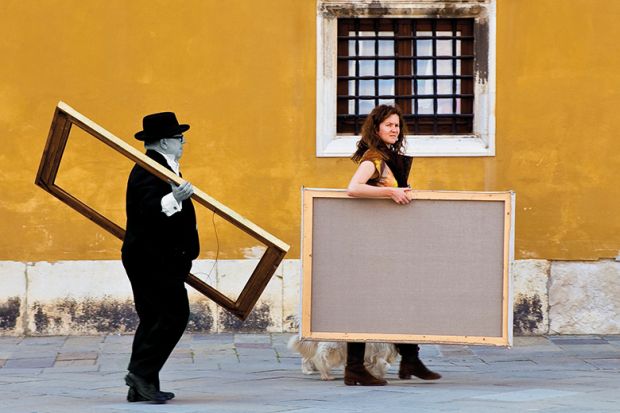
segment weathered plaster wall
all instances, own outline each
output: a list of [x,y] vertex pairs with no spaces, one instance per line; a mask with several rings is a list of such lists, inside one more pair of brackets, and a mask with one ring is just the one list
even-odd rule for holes
[[[0,47],[4,58],[0,70],[0,134],[2,138],[0,184],[0,260],[27,262],[66,260],[117,260],[120,254],[118,241],[32,184],[56,102],[62,99],[130,143],[145,113],[174,109],[182,121],[192,124],[183,165],[184,175],[198,187],[292,245],[289,259],[299,259],[300,216],[299,187],[345,187],[355,167],[345,158],[315,158],[315,74],[316,4],[314,0],[216,1],[189,0],[181,2],[68,0],[60,2],[1,1],[0,6]],[[589,260],[615,257],[620,249],[620,215],[615,213],[620,194],[615,175],[620,168],[620,141],[616,135],[620,87],[620,54],[614,53],[620,33],[620,2],[613,0],[559,2],[554,0],[497,0],[497,156],[481,158],[416,158],[410,182],[415,188],[457,190],[516,190],[518,201],[515,248],[516,259]],[[129,166],[80,136],[79,130],[59,177],[64,185],[124,225],[123,192]],[[218,221],[220,259],[252,258],[257,242]],[[202,259],[214,258],[217,247],[209,213],[199,218],[203,246]]]
[[[0,49],[4,58],[0,70],[0,134],[2,138],[0,184],[0,234],[0,260],[31,261],[82,260],[114,260],[119,258],[119,241],[55,200],[33,184],[55,105],[61,99],[115,134],[140,148],[140,143],[133,138],[145,114],[165,110],[176,111],[180,121],[191,125],[182,166],[184,176],[216,199],[292,245],[291,257],[298,256],[299,220],[299,188],[304,184],[322,184],[325,162],[314,159],[313,121],[314,105],[314,1],[201,1],[166,2],[145,0],[129,1],[67,1],[57,2],[0,1]],[[104,146],[78,141],[68,148],[68,159],[58,175],[64,186],[78,193],[79,197],[124,225],[124,192],[130,165],[114,157]],[[234,228],[218,220],[219,258],[253,258],[252,249],[261,245]],[[217,247],[209,213],[204,213],[200,220],[203,249],[202,258],[214,258]],[[75,130],[77,140],[91,139]],[[339,161],[328,161],[332,168]]]
[[615,257],[620,249],[620,216],[616,213],[620,195],[620,187],[613,182],[620,167],[620,140],[616,139],[617,112],[620,96],[620,55],[612,52],[620,35],[620,2],[609,0],[596,1],[586,0],[557,1],[553,0],[499,0],[498,5],[497,98],[497,158],[485,160],[485,185],[492,187],[509,187],[516,191],[518,208],[516,223],[516,259],[533,258],[551,260],[592,260]]

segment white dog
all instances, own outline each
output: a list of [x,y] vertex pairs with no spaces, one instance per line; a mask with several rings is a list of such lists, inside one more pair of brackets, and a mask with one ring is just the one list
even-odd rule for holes
[[[305,340],[300,340],[298,336],[292,336],[288,343],[289,349],[298,353],[302,356],[302,372],[305,374],[312,374],[318,371],[322,380],[332,380],[335,378],[331,374],[331,369],[340,367],[344,365],[346,361],[346,342],[325,342]],[[398,354],[394,345],[390,343],[366,343],[364,366],[374,376],[378,378],[383,378],[390,366],[396,359]]]

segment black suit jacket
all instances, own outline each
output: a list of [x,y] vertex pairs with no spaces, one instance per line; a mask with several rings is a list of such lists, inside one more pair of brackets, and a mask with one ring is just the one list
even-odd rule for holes
[[[128,179],[126,198],[126,211],[127,217],[126,232],[121,250],[125,256],[139,257],[140,256],[166,259],[186,259],[190,261],[198,257],[199,250],[199,243],[194,206],[190,199],[182,201],[182,210],[168,217],[162,212],[161,201],[162,197],[171,192],[170,184],[158,178],[140,166],[135,164]],[[164,156],[154,150],[147,150],[146,155],[165,167],[171,170]]]

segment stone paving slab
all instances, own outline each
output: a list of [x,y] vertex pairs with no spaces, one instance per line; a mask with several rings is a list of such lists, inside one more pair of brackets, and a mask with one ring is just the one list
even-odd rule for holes
[[61,367],[66,368],[70,367],[85,366],[95,366],[95,359],[79,359],[77,360],[57,360],[54,365],[54,367],[60,368]]
[[383,387],[352,387],[343,385],[343,367],[333,369],[334,381],[321,381],[319,375],[302,375],[299,356],[285,348],[291,334],[185,334],[161,373],[162,388],[177,393],[177,398],[165,405],[125,402],[127,389],[123,382],[133,336],[28,337],[24,338],[0,337],[0,413],[165,412],[193,413],[214,412],[396,412],[618,412],[620,402],[620,336],[580,336],[516,337],[512,348],[485,346],[421,345],[421,357],[429,367],[443,373],[441,381],[425,382],[417,379],[402,381],[397,378],[398,364],[391,366],[386,377],[390,385]]
[[8,359],[3,369],[10,369],[14,368],[18,369],[37,368],[41,368],[52,367],[55,361],[55,357],[34,357],[30,358],[24,358]]
[[67,336],[42,336],[38,337],[35,336],[31,337],[25,337],[20,341],[19,346],[33,346],[56,345],[61,345],[67,340]]
[[98,357],[98,353],[93,351],[83,352],[79,352],[63,352],[59,353],[56,357],[56,361],[81,360],[94,360]]
[[68,336],[65,341],[63,347],[67,347],[76,346],[82,348],[89,346],[98,346],[105,341],[106,336]]

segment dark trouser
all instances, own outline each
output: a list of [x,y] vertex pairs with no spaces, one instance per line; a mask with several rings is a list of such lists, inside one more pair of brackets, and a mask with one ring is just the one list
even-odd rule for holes
[[[359,364],[364,362],[365,346],[365,342],[347,342],[347,365]],[[419,348],[418,344],[408,344],[403,343],[399,344],[395,344],[397,350],[404,360],[405,359],[415,358],[418,356]]]
[[131,283],[134,297],[135,307],[140,321],[134,337],[131,356],[128,370],[154,384],[159,386],[159,372],[181,337],[186,327],[189,317],[189,303],[187,293],[184,284],[184,280],[191,267],[191,261],[181,261],[173,262],[155,257],[136,257],[123,254],[122,261]]

